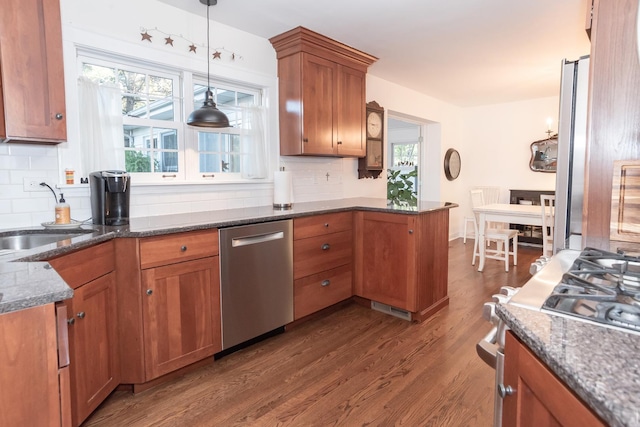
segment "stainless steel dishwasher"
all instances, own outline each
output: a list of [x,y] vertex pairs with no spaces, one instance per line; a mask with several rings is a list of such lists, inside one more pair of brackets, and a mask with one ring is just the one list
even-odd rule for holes
[[292,220],[279,221],[219,229],[220,243],[222,329],[222,346],[224,350],[281,327],[293,321],[293,267]]

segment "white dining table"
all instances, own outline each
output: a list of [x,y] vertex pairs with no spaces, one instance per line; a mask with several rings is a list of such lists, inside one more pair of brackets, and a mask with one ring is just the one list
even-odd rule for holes
[[500,222],[514,224],[542,226],[542,206],[513,204],[503,204],[497,203],[472,208],[479,216],[479,222],[478,226],[479,230],[478,242],[480,255],[479,260],[478,271],[483,271],[486,255],[485,231],[487,222]]

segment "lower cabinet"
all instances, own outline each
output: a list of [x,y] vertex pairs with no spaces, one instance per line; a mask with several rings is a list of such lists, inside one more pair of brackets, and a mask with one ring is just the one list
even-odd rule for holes
[[48,261],[74,290],[74,297],[62,303],[66,306],[69,337],[70,361],[70,381],[72,416],[74,426],[80,425],[109,395],[120,384],[120,369],[118,349],[118,326],[116,306],[116,290],[114,266],[114,242],[108,242],[54,259]]
[[353,268],[353,214],[348,212],[299,217],[294,220],[294,319],[299,319],[344,300],[352,297]]
[[218,283],[219,271],[219,262],[216,256],[143,270],[142,275],[142,285],[144,292],[142,309],[143,313],[145,360],[145,372],[148,379],[155,378],[210,356],[221,350],[220,299],[219,286],[211,286]]
[[222,347],[221,338],[220,285],[218,246],[218,230],[213,229],[143,238],[121,238],[116,240],[118,317],[127,327],[121,331],[119,336],[122,383],[132,385],[134,393],[151,387],[159,377],[205,359],[220,351]]
[[414,320],[421,321],[448,304],[448,228],[449,214],[448,210],[438,210],[415,215],[359,211],[355,213],[355,280],[354,289],[355,295],[412,312]]
[[56,310],[53,303],[8,313],[0,314],[0,426],[67,426],[71,424],[64,406],[68,401],[68,391],[65,387],[67,368],[60,367],[58,357],[58,346],[61,350],[61,356],[66,348],[66,343],[58,343],[57,335],[64,336],[65,325],[63,317],[62,330],[57,331]]
[[523,344],[509,331],[506,336],[505,353],[504,386],[510,388],[511,393],[503,399],[503,425],[507,426],[534,427],[582,427],[586,426],[594,427],[606,425],[558,378]]

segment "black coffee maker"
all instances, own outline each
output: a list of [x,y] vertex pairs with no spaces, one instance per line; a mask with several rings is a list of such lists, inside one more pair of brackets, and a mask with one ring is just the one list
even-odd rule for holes
[[129,224],[130,176],[126,171],[112,170],[106,171],[97,171],[89,174],[89,178],[91,198],[92,220],[93,224],[112,226],[125,225]]

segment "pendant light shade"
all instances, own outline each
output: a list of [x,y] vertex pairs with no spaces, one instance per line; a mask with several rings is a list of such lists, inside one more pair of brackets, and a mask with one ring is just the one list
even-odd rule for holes
[[187,125],[198,127],[221,128],[230,127],[229,121],[226,115],[216,107],[210,85],[210,67],[209,63],[210,59],[209,32],[209,6],[217,4],[217,0],[200,0],[201,3],[207,5],[207,89],[204,102],[201,107],[190,114],[187,120]]

